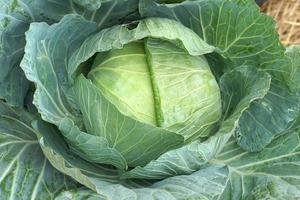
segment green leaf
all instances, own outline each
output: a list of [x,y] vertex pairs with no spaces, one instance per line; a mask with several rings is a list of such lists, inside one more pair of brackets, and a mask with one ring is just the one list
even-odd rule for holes
[[52,199],[63,190],[74,188],[75,184],[68,178],[53,168],[44,156],[40,148],[36,135],[37,131],[44,131],[42,130],[34,130],[30,123],[34,120],[34,116],[20,109],[14,109],[5,104],[0,102],[0,172],[0,195],[2,199],[18,199],[22,200],[39,199]]
[[156,183],[150,186],[151,190],[147,188],[133,190],[137,192],[141,190],[140,199],[145,198],[154,199],[159,197],[167,199],[214,199],[262,199],[267,197],[271,197],[275,199],[296,199],[300,197],[300,189],[299,168],[298,163],[300,159],[299,144],[299,133],[295,132],[277,139],[263,151],[257,154],[249,153],[242,151],[233,141],[228,143],[216,159],[211,160],[208,166],[190,175],[179,176],[175,176]]
[[70,190],[61,192],[58,196],[56,196],[55,200],[105,200],[105,197],[90,190],[85,188],[79,188],[81,189]]
[[4,81],[0,81],[0,98],[4,100],[11,105],[16,106],[22,106],[24,103],[24,99],[27,93],[29,86],[29,82],[26,78],[21,68],[20,69],[19,65],[12,67],[12,69],[11,70],[3,80]]
[[[245,110],[240,118],[234,134],[239,145],[245,149],[251,151],[255,151],[260,150],[268,144],[269,144],[272,139],[282,133],[287,127],[290,121],[292,121],[297,113],[297,108],[295,108],[295,103],[297,106],[297,98],[289,93],[287,88],[280,88],[281,84],[275,85],[273,81],[269,90],[258,91],[254,92],[263,92],[264,94],[268,91],[268,94],[262,99],[253,102],[250,107]],[[224,101],[230,100],[233,105],[237,103],[242,104],[243,102],[239,100],[238,96],[242,94],[246,91],[257,87],[263,83],[264,78],[260,79],[252,75],[255,70],[246,77],[241,76],[243,75],[227,76],[227,79],[231,80],[235,77],[242,81],[247,79],[247,83],[238,83],[246,87],[239,87],[243,89],[235,89],[234,97],[227,95],[227,98],[223,98]],[[265,82],[266,85],[270,85],[270,75],[269,77],[269,82]],[[222,85],[225,87],[230,87],[227,83]],[[230,113],[230,107],[224,113]],[[235,85],[231,84],[231,88]],[[286,109],[286,107],[290,108],[292,109]]]
[[190,174],[201,169],[210,160],[214,157],[217,152],[221,151],[224,146],[228,140],[231,136],[230,131],[233,130],[228,130],[229,133],[224,135],[217,135],[210,137],[206,142],[196,141],[174,150],[170,150],[162,155],[157,159],[152,161],[143,167],[139,166],[127,172],[123,173],[121,178],[126,179],[134,179],[132,178],[141,179],[163,179],[169,177],[181,175]]
[[[252,153],[246,152],[236,145],[233,139],[227,143],[223,151],[219,153],[216,158],[212,160],[200,170],[192,174],[188,175],[174,176],[150,185],[132,185],[129,187],[119,184],[106,184],[93,178],[94,190],[87,190],[79,192],[78,195],[84,195],[87,197],[110,199],[160,199],[164,200],[185,199],[204,199],[208,200],[215,199],[222,199],[226,200],[237,199],[278,199],[280,200],[300,198],[300,182],[299,175],[300,169],[298,163],[300,160],[300,151],[299,147],[300,141],[299,132],[288,133],[275,140],[262,151],[258,153]],[[76,197],[77,193],[72,190],[63,193],[59,196],[67,198]]]
[[110,147],[107,140],[103,137],[99,137],[85,133],[79,130],[79,129],[71,120],[66,118],[66,119],[62,120],[59,128],[66,139],[70,147],[76,154],[81,155],[81,157],[91,162],[95,162],[96,163],[113,165],[119,169],[123,170],[127,169],[127,165],[126,161],[122,155],[114,148]]
[[299,98],[289,91],[289,89],[284,83],[278,82],[272,82],[270,90],[263,100],[254,102],[248,110],[241,116],[239,129],[235,133],[236,140],[239,145],[246,150],[251,151],[258,151],[262,149],[274,139],[285,132],[289,125],[295,118],[299,112]]
[[[293,132],[280,137],[275,140],[262,151],[258,153],[247,153],[238,148],[234,142],[228,143],[221,153],[217,157],[216,159],[211,161],[211,163],[225,163],[229,169],[229,174],[225,192],[221,197],[234,198],[242,198],[259,197],[260,194],[267,194],[267,193],[275,199],[298,199],[300,194],[299,187],[300,180],[299,177],[299,168],[298,163],[300,158],[299,139],[299,132]],[[273,187],[265,187],[269,185]],[[232,191],[236,191],[233,194]]]
[[[101,191],[105,185],[117,184],[120,183],[119,175],[118,171],[110,166],[102,165],[95,164],[88,161],[75,154],[70,149],[67,145],[64,139],[59,130],[52,126],[51,128],[50,128],[40,121],[36,125],[37,128],[44,131],[39,133],[39,142],[43,151],[44,155],[48,158],[48,160],[55,168],[74,179],[78,182],[87,187],[95,191]],[[150,184],[142,180],[143,185]],[[127,185],[132,183],[130,182],[124,182]],[[138,185],[138,183],[133,183],[134,185]]]
[[0,64],[1,68],[0,81],[0,98],[4,99],[10,104],[14,106],[23,106],[24,101],[28,88],[28,82],[19,66],[19,65],[24,53],[25,39],[25,33],[28,29],[31,22],[38,21],[45,21],[48,23],[52,23],[60,19],[62,15],[72,11],[69,1],[63,2],[57,0],[51,1],[32,1],[24,0],[20,1],[14,0],[1,0],[0,3]]
[[25,38],[25,32],[29,29],[30,23],[35,22],[43,21],[49,24],[57,22],[65,15],[71,13],[80,14],[88,20],[97,22],[97,27],[100,28],[106,27],[126,21],[127,18],[132,18],[137,17],[137,9],[138,5],[137,0],[130,0],[126,1],[112,0],[99,1],[99,5],[90,1],[87,3],[81,2],[96,9],[92,11],[88,11],[82,7],[73,3],[73,0],[68,1],[50,0],[52,1],[44,0],[39,1],[23,0],[0,0],[0,64],[1,68],[0,81],[0,98],[4,99],[10,104],[14,106],[22,106],[28,89],[28,82],[20,69],[20,62],[24,54]]
[[43,119],[54,124],[59,125],[62,118],[69,117],[75,119],[74,112],[70,107],[68,100],[67,94],[70,87],[66,72],[67,68],[67,64],[66,60],[71,54],[87,36],[96,30],[95,24],[84,20],[81,16],[75,15],[67,15],[62,19],[60,23],[50,26],[44,23],[32,23],[29,30],[26,34],[27,43],[25,49],[25,54],[21,63],[21,66],[29,80],[35,82],[37,88],[34,97],[34,104],[37,108]]
[[236,110],[237,106],[240,114],[249,108],[251,102],[256,100],[261,99],[266,95],[270,88],[271,80],[271,76],[267,73],[262,71],[258,71],[255,67],[247,66],[241,66],[231,71],[226,73],[221,77],[220,82],[220,87],[222,95],[223,104],[222,109],[223,107],[223,118],[224,120],[235,115],[234,111]]
[[73,11],[65,13],[72,13],[82,15],[85,19],[89,21],[93,21],[97,23],[97,29],[100,30],[104,28],[113,26],[117,24],[123,24],[140,18],[138,11],[138,0],[75,0],[71,1],[65,1],[70,2],[70,6]]
[[23,55],[23,51],[25,44],[24,32],[28,29],[29,25],[28,25],[32,18],[29,14],[31,10],[22,10],[23,4],[19,5],[17,1],[2,0],[0,3],[0,64],[1,68],[0,81],[0,98],[5,100],[10,104],[16,106],[23,105],[25,96],[27,92],[28,86],[28,82],[25,77],[22,71],[19,67],[19,63]]
[[291,87],[296,91],[299,96],[300,92],[300,56],[300,45],[292,45],[294,46],[289,46],[286,50],[286,55],[290,60],[292,64],[292,68],[293,68],[291,76],[292,83]]
[[272,73],[282,72],[288,77],[290,73],[290,68],[289,63],[284,55],[284,49],[279,41],[272,18],[265,15],[261,14],[257,6],[247,6],[251,1],[226,0],[196,1],[186,1],[180,4],[171,5],[165,4],[159,4],[149,0],[142,0],[140,3],[140,12],[145,17],[164,17],[177,20],[194,31],[209,44],[218,48],[220,53],[225,57],[230,59],[233,63],[229,68],[233,68],[245,64],[258,66]]
[[37,127],[46,131],[41,132],[39,142],[44,154],[47,158],[50,163],[57,169],[63,173],[71,177],[81,184],[95,191],[97,188],[94,182],[102,182],[107,184],[112,183],[118,183],[118,175],[117,171],[109,167],[102,166],[95,164],[91,163],[72,153],[66,144],[62,136],[57,129],[53,128],[47,130],[44,124],[38,122]]
[[[119,49],[123,47],[123,45],[133,41],[136,41],[148,37],[152,37],[159,38],[171,41],[175,43],[179,46],[187,50],[190,55],[201,55],[212,52],[215,48],[209,45],[201,39],[193,32],[174,20],[163,19],[157,18],[151,18],[149,19],[141,20],[135,29],[131,29],[126,26],[122,25],[118,26],[114,26],[110,28],[104,29],[98,33],[93,35],[89,37],[84,41],[80,47],[69,59],[68,73],[71,80],[75,78],[78,74],[76,72],[80,66],[80,64],[86,61],[93,56],[96,52],[104,52],[113,49]],[[173,31],[168,31],[172,29]]]
[[[293,71],[291,75],[291,81],[290,86],[292,89],[297,95],[300,98],[300,45],[293,45],[295,46],[291,46],[286,49],[286,56],[291,60]],[[289,129],[292,129],[299,128],[300,124],[300,115],[298,114],[297,118],[291,123]],[[300,101],[300,99],[298,100]]]
[[94,11],[100,8],[102,3],[107,1],[109,0],[74,0],[74,2],[91,11]]

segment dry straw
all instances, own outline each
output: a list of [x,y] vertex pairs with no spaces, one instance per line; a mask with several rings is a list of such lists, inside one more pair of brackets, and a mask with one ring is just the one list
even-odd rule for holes
[[269,15],[273,17],[276,22],[277,26],[277,30],[280,36],[280,38],[283,44],[286,45],[296,44],[300,44],[300,0],[267,0],[269,1],[262,6],[262,10],[268,14]]

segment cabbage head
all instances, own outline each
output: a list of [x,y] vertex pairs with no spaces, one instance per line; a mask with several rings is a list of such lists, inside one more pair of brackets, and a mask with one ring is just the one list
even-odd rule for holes
[[[204,56],[193,56],[188,54],[185,50],[178,47],[170,42],[152,38],[148,38],[143,40],[128,43],[120,49],[114,49],[104,53],[97,54],[91,70],[87,76],[98,89],[99,100],[106,98],[120,113],[137,121],[136,123],[144,123],[150,129],[151,126],[161,128],[154,132],[137,133],[133,136],[127,135],[129,133],[108,132],[91,129],[89,132],[107,139],[110,145],[120,152],[127,162],[129,166],[135,166],[144,165],[148,162],[156,158],[161,154],[176,147],[182,146],[186,142],[202,137],[208,136],[211,129],[221,117],[221,104],[220,91],[217,83]],[[131,140],[134,145],[128,151],[128,146],[119,141],[120,137],[127,141]],[[149,137],[150,134],[154,142],[148,143],[146,141],[140,142],[143,137]],[[104,113],[103,107],[95,106],[94,112]],[[86,126],[90,123],[102,124],[101,119],[97,118],[88,123]],[[163,149],[163,151],[154,153],[154,149]],[[160,141],[163,138],[169,142]],[[137,151],[140,155],[135,155]]]

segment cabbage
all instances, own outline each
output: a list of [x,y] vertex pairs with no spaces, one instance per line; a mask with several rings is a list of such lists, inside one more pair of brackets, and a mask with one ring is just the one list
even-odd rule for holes
[[299,87],[300,47],[296,46],[284,48],[278,39],[273,20],[260,12],[254,1],[246,0],[152,1],[148,0],[62,1],[13,1],[2,0],[0,4],[0,99],[0,199],[132,199],[226,199],[230,200],[249,199],[300,199],[300,192]]

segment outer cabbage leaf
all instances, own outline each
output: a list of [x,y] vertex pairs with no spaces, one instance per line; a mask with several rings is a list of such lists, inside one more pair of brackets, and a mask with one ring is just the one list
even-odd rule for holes
[[98,163],[112,165],[116,167],[121,170],[127,169],[127,163],[124,157],[114,148],[109,146],[108,141],[103,137],[96,137],[98,136],[88,134],[79,130],[79,129],[71,120],[66,118],[67,119],[62,120],[59,128],[64,136],[70,147],[76,154],[81,155],[81,157],[88,161]]
[[58,196],[56,196],[55,200],[105,200],[105,197],[101,195],[91,191],[91,190],[85,188],[81,188],[79,189],[78,189],[66,191],[61,192]]
[[[10,107],[2,102],[0,102],[0,168],[1,172],[0,177],[0,195],[2,199],[30,200],[31,199],[52,199],[63,190],[75,188],[75,183],[55,169],[51,165],[44,156],[42,152],[36,135],[38,131],[44,131],[42,130],[35,130],[30,123],[36,119],[33,115],[21,109],[15,109]],[[47,124],[46,128],[51,129]]]
[[190,30],[173,20],[164,19],[158,18],[151,18],[149,19],[141,20],[138,24],[136,28],[131,30],[130,26],[123,25],[115,26],[110,28],[104,29],[96,34],[94,34],[85,40],[78,50],[69,59],[68,75],[69,75],[71,80],[79,74],[76,73],[81,64],[91,58],[95,53],[100,52],[104,52],[113,49],[120,49],[123,45],[133,41],[139,40],[148,37],[153,37],[171,41],[180,47],[184,48],[191,55],[201,55],[213,52],[215,49],[213,46],[209,45],[197,36],[194,32]]
[[[299,167],[298,165],[300,152],[299,151],[299,132],[293,132],[284,135],[276,139],[262,151],[258,153],[247,153],[238,148],[234,141],[228,143],[221,153],[210,163],[215,163],[223,162],[230,166],[230,178],[225,191],[222,197],[226,198],[243,198],[248,199],[256,198],[260,199],[268,197],[276,199],[298,199],[300,194],[299,187]],[[249,189],[249,185],[253,185],[253,190]],[[234,194],[229,190],[235,190],[237,194]]]
[[[77,178],[80,176],[81,181],[89,182],[89,186],[96,192],[85,190],[84,194],[80,192],[78,195],[83,195],[97,199],[105,198],[112,199],[187,199],[242,199],[262,199],[266,198],[281,199],[295,199],[300,198],[300,191],[299,166],[300,152],[299,145],[300,141],[298,132],[293,132],[282,136],[276,139],[263,150],[258,153],[252,153],[246,152],[236,145],[233,139],[227,143],[222,152],[219,152],[215,159],[211,160],[198,171],[192,174],[171,177],[153,184],[139,182],[123,184],[111,184],[90,176],[85,176],[86,171],[79,168],[85,165],[83,163],[72,165],[59,154],[51,149],[56,141],[45,140],[47,136],[43,139],[42,147],[51,161],[56,163],[55,166],[64,166],[64,170],[70,175]],[[61,193],[60,198],[72,199],[78,194],[73,191]]]
[[69,84],[68,78],[66,74],[67,66],[66,58],[70,56],[72,52],[76,49],[85,38],[96,30],[95,23],[85,21],[81,16],[75,15],[70,15],[63,18],[62,21],[58,24],[51,26],[44,23],[32,23],[29,30],[26,35],[27,44],[25,48],[25,54],[22,61],[21,66],[29,80],[37,83],[37,88],[34,97],[34,104],[38,109],[44,120],[59,125],[59,123],[64,117],[76,118],[75,114],[72,110],[68,102],[68,96],[66,95],[71,86]]
[[4,100],[11,105],[18,106],[20,106],[24,104],[24,98],[26,97],[29,86],[29,83],[25,76],[23,71],[22,70],[19,66],[20,65],[15,65],[3,80],[2,83],[0,80],[0,99]]
[[[60,171],[67,175],[72,177],[78,182],[95,191],[96,191],[95,181],[102,180],[97,182],[100,183],[106,184],[113,183],[118,183],[118,172],[114,169],[110,167],[103,166],[93,163],[91,163],[74,154],[67,145],[63,137],[58,129],[53,129],[53,132],[41,132],[39,142],[43,150],[44,154],[48,159],[52,165]],[[37,127],[40,129],[44,129],[44,125],[38,122]]]
[[291,83],[294,90],[296,90],[298,95],[299,95],[300,91],[299,92],[300,86],[300,50],[300,45],[295,45],[287,47],[286,51],[286,55],[291,61],[293,70],[292,71],[291,77],[292,83]]
[[249,151],[258,151],[262,149],[274,139],[280,135],[285,133],[286,129],[288,129],[290,123],[292,123],[297,116],[299,111],[299,98],[289,90],[289,89],[285,84],[281,82],[273,81],[270,90],[263,100],[254,102],[250,108],[243,115],[240,120],[241,125],[235,135],[237,142],[240,146]]
[[[297,95],[298,96],[300,96],[300,45],[295,45],[293,46],[287,47],[286,51],[286,55],[291,61],[293,69],[291,76],[291,83],[290,85],[292,89]],[[293,121],[290,125],[289,129],[292,129],[299,128],[300,124],[300,116],[299,113],[297,119]]]
[[[42,14],[44,10],[43,6],[50,10],[53,4],[46,1],[37,5],[29,1],[17,1],[1,0],[0,3],[0,64],[1,68],[0,81],[0,98],[5,100],[12,105],[23,105],[27,91],[29,82],[26,79],[22,71],[19,67],[20,61],[24,53],[25,39],[25,31],[28,30],[30,22],[37,20],[46,20]],[[61,9],[57,9],[51,14],[56,17],[61,15]]]
[[109,0],[74,0],[74,2],[78,4],[91,11],[94,11],[100,8],[102,3],[107,1]]
[[199,1],[185,1],[179,4],[159,4],[149,0],[142,0],[140,3],[140,12],[145,17],[165,17],[179,21],[185,26],[190,28],[209,44],[218,48],[220,53],[225,57],[230,59],[232,62],[231,66],[226,66],[230,69],[245,64],[258,66],[266,70],[271,73],[274,69],[274,73],[281,72],[288,76],[290,75],[290,67],[288,62],[284,55],[284,48],[280,43],[274,25],[272,18],[265,15],[260,12],[257,6],[253,6],[249,7],[243,4],[251,1],[225,0],[215,0],[209,1],[205,0]]
[[89,1],[83,0],[72,0],[76,3],[81,6],[76,6],[73,3],[73,12],[68,12],[71,13],[78,14],[83,16],[87,20],[96,22],[98,30],[118,24],[123,24],[140,18],[138,11],[138,0],[87,0]]
[[263,99],[252,104],[250,108],[243,114],[239,128],[236,132],[236,138],[239,145],[243,148],[249,151],[258,151],[262,149],[274,139],[284,132],[295,118],[299,110],[299,100],[295,94],[291,92],[287,82],[289,81],[292,70],[289,60],[284,56],[284,48],[280,43],[274,25],[272,18],[261,14],[257,6],[247,6],[252,4],[248,1],[215,0],[209,1],[186,1],[179,4],[160,4],[154,1],[142,0],[140,3],[141,14],[146,17],[164,17],[177,20],[194,31],[209,44],[218,48],[218,52],[225,58],[226,62],[223,71],[229,70],[242,64],[254,65],[264,70],[272,75],[272,85],[268,95]]
[[175,197],[179,199],[193,198],[214,199],[262,199],[266,198],[281,199],[298,199],[300,194],[299,181],[299,168],[298,163],[300,158],[299,145],[299,133],[295,132],[286,135],[273,141],[269,146],[259,153],[247,153],[240,149],[233,141],[228,143],[220,154],[215,159],[211,160],[207,168],[200,170],[189,176],[179,176],[170,178],[154,184],[152,187],[168,190]]

